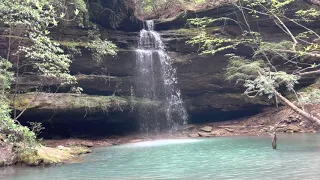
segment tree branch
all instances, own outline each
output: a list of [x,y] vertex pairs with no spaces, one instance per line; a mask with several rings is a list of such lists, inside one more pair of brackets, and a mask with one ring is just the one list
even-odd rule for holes
[[306,72],[298,73],[299,76],[308,76],[313,75],[320,74],[320,70],[314,70],[316,71],[312,71]]
[[298,54],[306,55],[309,56],[317,58],[320,58],[320,53],[315,53],[309,52],[311,53],[298,51],[289,50],[275,49],[270,49],[273,51],[283,53]]

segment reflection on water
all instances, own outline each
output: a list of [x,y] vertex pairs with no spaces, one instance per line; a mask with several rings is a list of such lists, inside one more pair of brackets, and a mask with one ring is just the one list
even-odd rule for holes
[[221,179],[250,180],[261,179],[319,179],[320,175],[320,135],[316,134],[308,135],[299,134],[295,135],[280,135],[278,142],[279,150],[272,150],[270,137],[234,137],[226,138],[165,140],[142,142],[112,147],[96,149],[93,154],[84,157],[86,162],[45,168],[43,167],[32,168],[22,167],[11,167],[0,169],[0,179],[3,180],[75,180],[102,180],[106,179],[117,180],[125,180],[146,179],[150,180],[165,179],[191,180],[214,179],[214,180]]

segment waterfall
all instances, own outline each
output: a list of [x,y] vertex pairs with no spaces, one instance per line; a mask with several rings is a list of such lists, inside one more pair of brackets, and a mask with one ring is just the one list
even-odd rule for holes
[[136,67],[135,86],[134,90],[136,96],[143,99],[144,103],[140,103],[138,106],[138,116],[140,128],[142,132],[157,132],[168,129],[173,132],[180,125],[186,124],[188,116],[182,100],[180,91],[175,84],[177,84],[176,69],[172,67],[172,60],[165,51],[165,46],[162,41],[160,34],[154,31],[154,22],[150,20],[145,23],[144,27],[140,32],[140,38],[138,48],[136,51]]

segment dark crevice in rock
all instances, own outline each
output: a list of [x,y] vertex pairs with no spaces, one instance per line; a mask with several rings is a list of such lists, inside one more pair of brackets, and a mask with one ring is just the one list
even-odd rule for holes
[[204,109],[200,112],[195,112],[191,114],[190,115],[189,123],[196,124],[206,123],[211,122],[215,122],[224,121],[241,118],[244,117],[248,117],[262,112],[262,110],[263,106],[253,106],[245,110],[234,111],[233,110],[231,114],[230,111],[226,111],[222,109],[217,109],[210,107],[204,107]]
[[55,112],[51,110],[39,112],[36,112],[31,110],[22,117],[19,121],[24,125],[29,125],[27,121],[32,121],[41,122],[44,128],[45,128],[39,136],[49,139],[69,138],[74,137],[80,138],[89,137],[107,136],[126,135],[130,134],[137,131],[137,124],[134,118],[133,114],[127,112],[93,113],[87,115],[85,111],[81,112],[77,112],[71,111],[67,112]]

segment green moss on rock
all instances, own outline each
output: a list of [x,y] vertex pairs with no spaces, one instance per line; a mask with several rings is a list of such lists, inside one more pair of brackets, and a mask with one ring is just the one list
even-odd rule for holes
[[78,155],[91,153],[91,150],[89,148],[82,146],[73,146],[69,147],[59,146],[56,148],[59,150],[65,151],[73,155]]
[[[181,35],[190,36],[194,36],[199,34],[199,29],[197,28],[182,28],[180,29],[174,30],[175,33]],[[218,32],[222,31],[221,30],[221,27],[208,27],[207,26],[206,31],[208,34],[212,34]]]
[[67,151],[57,149],[48,147],[40,146],[41,147],[37,147],[35,151],[30,151],[21,153],[19,156],[19,161],[20,163],[32,166],[44,165],[48,165],[57,164],[61,163],[70,159],[74,156],[73,155]]
[[43,146],[39,146],[33,151],[27,151],[22,153],[18,155],[19,163],[20,163],[32,166],[45,165],[53,165],[63,163],[70,160],[76,156],[78,155],[90,153],[92,151],[91,150],[85,147],[81,146],[67,147],[59,146],[56,148],[47,147]]
[[81,94],[57,93],[58,94],[52,93],[27,93],[25,94],[20,94],[15,98],[15,104],[18,110],[24,110],[25,108],[29,109],[33,108],[38,109],[49,109],[64,110],[81,109],[86,108],[84,109],[97,110],[107,110],[111,108],[121,107],[125,107],[129,105],[129,102],[127,98],[115,96],[93,96]]

